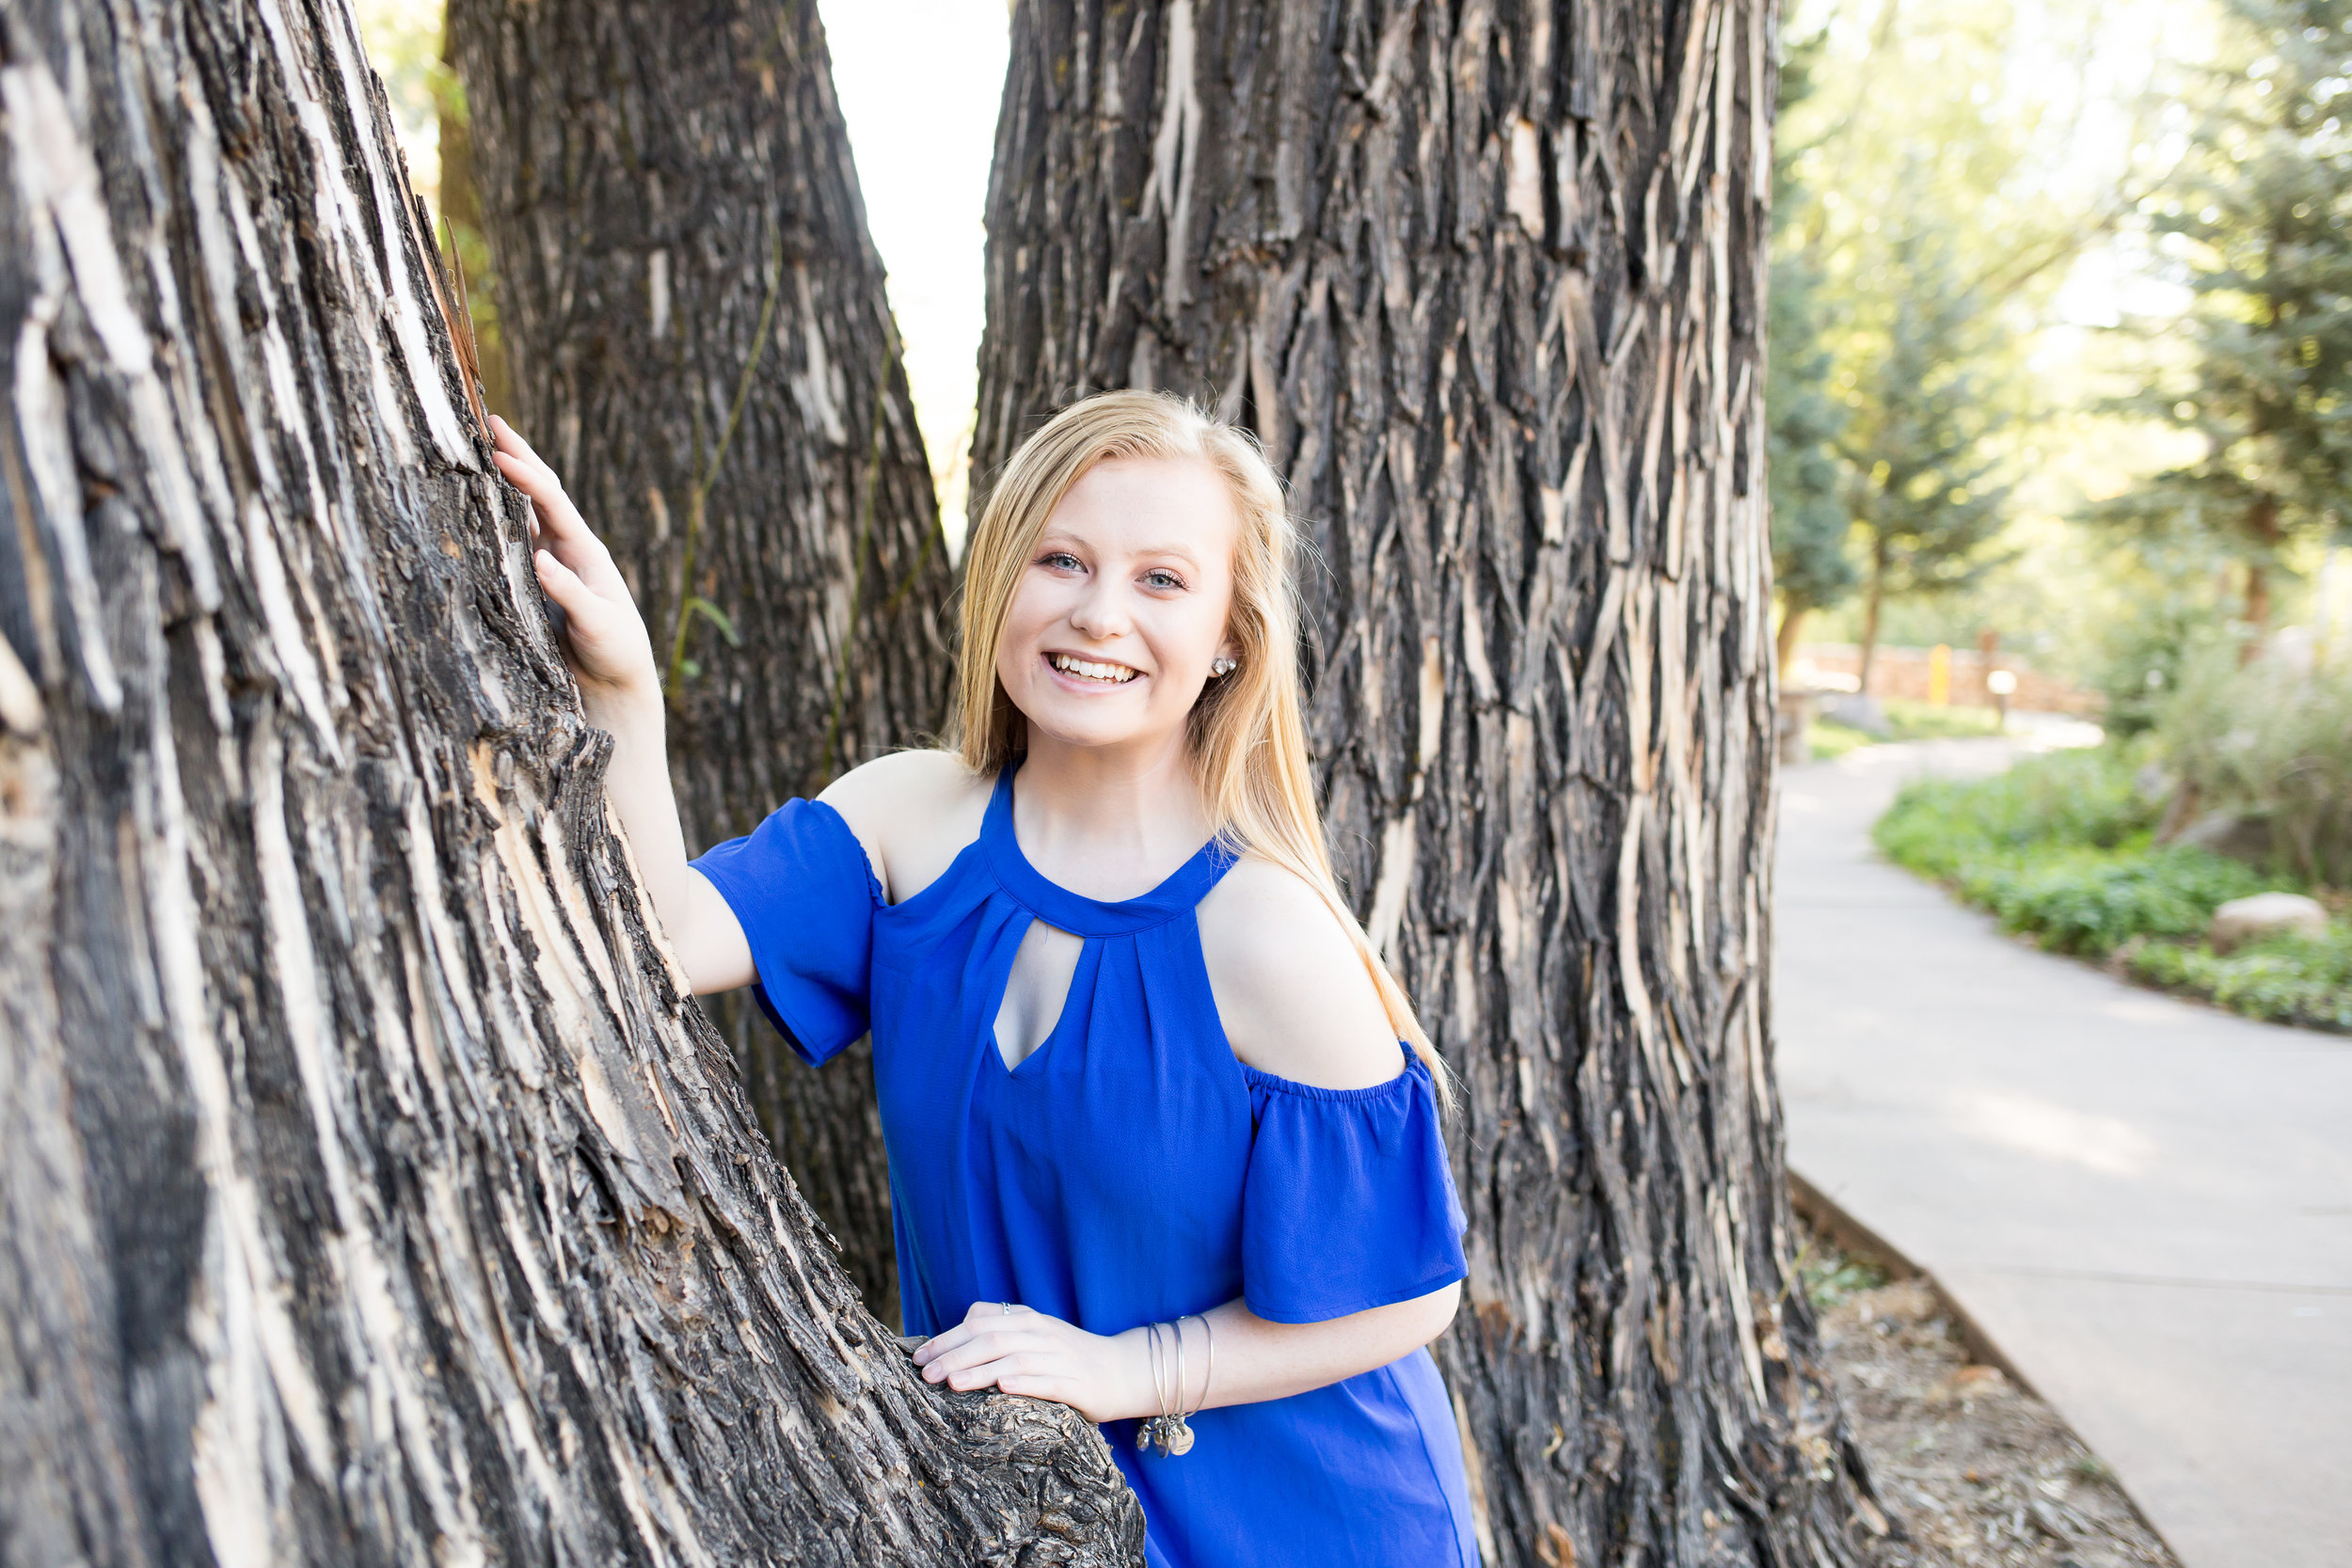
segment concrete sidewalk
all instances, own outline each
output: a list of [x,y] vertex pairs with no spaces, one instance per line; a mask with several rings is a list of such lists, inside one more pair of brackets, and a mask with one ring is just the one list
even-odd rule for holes
[[2256,1023],[2118,982],[2078,962],[2034,952],[1928,884],[1876,860],[1867,832],[1901,781],[1921,771],[1986,772],[2006,765],[2011,744],[1984,739],[1878,747],[1782,773],[1775,1007],[1791,1166],[1939,1278],[2109,1465],[2189,1568],[2352,1568],[2352,1038]]

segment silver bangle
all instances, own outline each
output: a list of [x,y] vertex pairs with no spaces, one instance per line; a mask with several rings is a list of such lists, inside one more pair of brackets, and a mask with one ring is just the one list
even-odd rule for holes
[[1161,1381],[1160,1357],[1157,1353],[1159,1323],[1147,1325],[1148,1340],[1154,1353],[1152,1368],[1155,1392],[1163,1414],[1144,1422],[1136,1439],[1139,1453],[1156,1448],[1163,1456],[1181,1456],[1190,1450],[1195,1441],[1184,1406],[1184,1354],[1181,1317],[1168,1325],[1175,1338],[1174,1363],[1175,1386],[1172,1413],[1168,1395]]
[[1193,1413],[1198,1414],[1205,1405],[1214,1373],[1214,1338],[1212,1325],[1204,1314],[1192,1314],[1203,1323],[1205,1345],[1205,1360],[1203,1384],[1199,1402],[1193,1406]]

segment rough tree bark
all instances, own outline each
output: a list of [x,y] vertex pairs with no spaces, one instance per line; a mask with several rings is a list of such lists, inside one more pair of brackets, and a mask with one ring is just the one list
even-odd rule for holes
[[1019,0],[989,205],[988,303],[976,482],[1051,407],[1092,388],[1140,384],[1183,389],[1258,430],[1311,527],[1311,725],[1338,858],[1374,938],[1400,968],[1464,1090],[1453,1141],[1472,1224],[1466,1309],[1439,1348],[1465,1435],[1482,1540],[1490,1564],[1852,1563],[1881,1519],[1816,1362],[1804,1298],[1788,1291],[1789,1228],[1768,1013],[1773,689],[1760,390],[1774,17],[1770,0],[1427,4],[1406,0]]
[[0,535],[0,1555],[10,1563],[1140,1562],[1141,1518],[1092,1429],[1059,1405],[936,1396],[859,1303],[750,1117],[723,1048],[682,995],[602,800],[608,739],[584,725],[529,574],[525,507],[496,480],[451,354],[440,289],[348,5],[249,0],[17,0],[0,10],[0,351],[8,358],[0,454],[13,521]]
[[[538,440],[622,563],[672,677],[672,768],[691,850],[746,832],[771,808],[874,754],[934,736],[944,721],[950,663],[941,612],[951,581],[927,462],[899,361],[878,255],[871,245],[816,5],[787,0],[451,0],[450,36],[467,92],[476,189],[495,260],[516,421]],[[740,994],[712,1008],[744,1065],[755,1107],[878,1315],[898,1320],[886,1169],[866,1046],[818,1074],[804,1070]]]

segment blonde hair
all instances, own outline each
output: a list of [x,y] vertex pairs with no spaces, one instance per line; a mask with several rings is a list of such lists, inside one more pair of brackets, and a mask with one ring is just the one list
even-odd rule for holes
[[1299,610],[1292,565],[1296,533],[1280,483],[1250,434],[1216,420],[1184,400],[1160,392],[1123,390],[1097,394],[1063,408],[1019,447],[998,476],[966,552],[953,746],[975,773],[992,776],[1025,750],[1023,721],[995,673],[999,648],[1012,600],[1049,515],[1083,473],[1105,459],[1204,461],[1227,482],[1239,521],[1229,631],[1237,648],[1236,668],[1205,688],[1188,717],[1188,746],[1208,814],[1219,836],[1293,872],[1321,895],[1358,951],[1397,1034],[1426,1063],[1442,1100],[1452,1102],[1449,1076],[1400,987],[1341,895],[1328,853],[1308,761],[1297,657]]

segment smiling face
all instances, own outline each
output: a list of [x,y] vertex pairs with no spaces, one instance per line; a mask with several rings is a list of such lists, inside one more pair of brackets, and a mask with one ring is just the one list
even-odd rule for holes
[[996,677],[1027,723],[1032,750],[1042,740],[1090,750],[1181,743],[1186,720],[1219,655],[1232,656],[1228,625],[1233,592],[1232,559],[1239,525],[1228,482],[1207,462],[1138,458],[1099,461],[1070,486],[1044,524],[1012,595],[997,650]]

